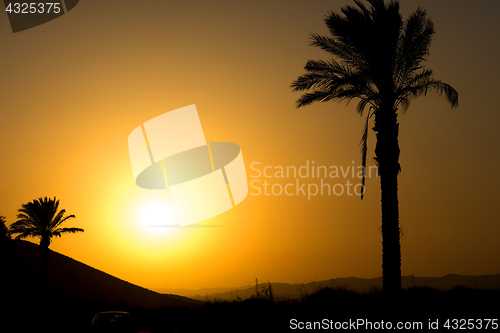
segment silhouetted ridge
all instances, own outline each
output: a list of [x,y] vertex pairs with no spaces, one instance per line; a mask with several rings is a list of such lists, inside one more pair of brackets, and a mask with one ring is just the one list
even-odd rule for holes
[[[202,302],[176,295],[162,294],[140,287],[115,277],[54,251],[49,251],[49,274],[50,292],[67,297],[75,297],[95,301],[99,301],[111,305],[125,303],[131,307],[140,306],[144,308],[185,307],[195,308],[201,306]],[[40,249],[38,245],[24,241],[14,241],[13,253],[6,268],[8,282],[11,287],[10,292],[23,295],[37,294],[41,277],[41,264]]]
[[[281,300],[302,298],[306,294],[310,294],[323,287],[330,287],[334,288],[343,287],[362,293],[377,290],[381,290],[382,284],[382,277],[372,278],[368,279],[366,278],[346,277],[341,278],[318,281],[300,284],[278,283],[272,283],[273,290],[276,297]],[[459,286],[470,288],[487,289],[495,289],[500,290],[500,274],[479,276],[467,275],[448,274],[441,277],[428,277],[406,276],[402,276],[402,284],[403,288],[419,287],[425,287],[434,288],[440,290],[447,290]],[[194,290],[179,290],[180,294],[203,301],[207,300],[236,300],[237,298],[246,299],[252,297],[255,293],[255,286],[246,286],[239,288],[233,288],[231,291],[226,288],[222,288],[217,292],[209,292],[201,293]],[[260,285],[264,287],[267,283]],[[202,291],[209,291],[209,288]],[[174,288],[171,292],[175,292]]]

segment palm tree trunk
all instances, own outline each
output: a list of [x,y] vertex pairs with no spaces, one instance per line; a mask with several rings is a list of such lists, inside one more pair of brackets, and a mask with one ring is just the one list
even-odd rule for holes
[[40,310],[39,315],[40,315],[39,320],[40,320],[39,324],[42,332],[45,331],[50,331],[50,322],[52,305],[50,304],[51,298],[50,299],[49,285],[48,270],[49,250],[50,240],[43,238],[40,242],[42,265],[42,281],[40,293],[40,296],[44,305]]
[[375,125],[374,129],[377,136],[377,142],[375,150],[377,163],[378,161],[381,187],[382,232],[382,260],[383,282],[383,292],[386,294],[397,294],[401,289],[401,258],[398,197],[398,174],[400,170],[399,159],[400,150],[398,140],[399,125],[397,121],[397,114],[393,107],[382,109],[375,115]]
[[42,265],[42,278],[44,286],[45,287],[49,286],[48,285],[48,267],[49,247],[50,241],[43,239],[40,242],[41,253]]

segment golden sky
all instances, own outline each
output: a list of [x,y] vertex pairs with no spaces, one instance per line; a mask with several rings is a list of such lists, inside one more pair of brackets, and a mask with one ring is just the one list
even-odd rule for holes
[[[239,206],[200,224],[223,226],[211,228],[148,228],[141,217],[155,202],[165,202],[166,191],[141,189],[135,185],[128,152],[127,137],[134,128],[157,115],[195,103],[207,141],[232,141],[241,147],[249,180],[285,185],[297,179],[265,178],[249,166],[262,170],[266,166],[301,166],[309,164],[345,167],[360,164],[359,143],[364,121],[351,105],[325,103],[294,109],[299,94],[290,92],[289,84],[303,72],[303,66],[308,59],[329,59],[329,54],[307,45],[309,33],[328,34],[323,19],[329,10],[337,11],[353,1],[230,1],[86,0],[62,17],[40,26],[13,34],[6,15],[0,15],[1,62],[0,67],[0,213],[12,224],[20,205],[42,196],[57,197],[68,213],[77,216],[66,225],[84,228],[86,232],[55,239],[49,248],[120,278],[150,289],[167,288],[235,287],[254,283],[254,279],[291,283],[351,276],[371,278],[381,276],[380,186],[377,178],[368,179],[364,201],[357,196],[293,196],[255,195],[255,188]],[[455,87],[460,95],[460,108],[451,110],[445,98],[432,94],[413,102],[408,112],[400,118],[401,173],[399,177],[400,220],[404,234],[402,241],[402,275],[439,276],[449,273],[478,275],[499,273],[500,256],[498,202],[500,138],[497,134],[500,117],[497,104],[500,49],[499,1],[404,1],[400,4],[404,18],[419,6],[426,8],[437,29],[427,66],[434,70],[435,77]],[[373,166],[375,135],[370,131],[368,163]],[[320,179],[298,179],[304,183],[320,183]],[[342,179],[326,179],[332,184],[347,181]],[[347,177],[354,184],[360,179]]]

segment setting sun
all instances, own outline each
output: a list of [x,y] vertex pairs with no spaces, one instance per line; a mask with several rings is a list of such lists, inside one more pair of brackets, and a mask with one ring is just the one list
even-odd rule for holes
[[138,221],[141,225],[145,227],[168,226],[177,225],[177,221],[175,212],[173,208],[167,202],[163,202],[158,200],[145,203],[139,208],[138,213]]

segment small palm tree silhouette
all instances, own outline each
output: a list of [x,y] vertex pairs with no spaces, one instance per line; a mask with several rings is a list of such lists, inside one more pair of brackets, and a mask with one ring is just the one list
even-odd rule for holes
[[6,225],[6,219],[4,216],[0,215],[0,241],[2,241],[2,242],[9,239],[10,237],[9,231]]
[[70,219],[75,217],[75,215],[64,216],[66,212],[64,209],[58,211],[59,201],[54,197],[53,199],[45,197],[34,200],[25,204],[18,210],[17,221],[10,226],[9,234],[18,234],[14,239],[23,239],[27,237],[37,237],[40,241],[41,254],[42,260],[42,274],[46,283],[48,280],[48,256],[49,246],[53,237],[61,237],[62,234],[71,233],[83,232],[84,230],[80,228],[60,228],[61,224]]
[[[355,0],[357,7],[347,6],[342,8],[343,16],[330,11],[325,20],[332,37],[311,34],[312,44],[332,54],[334,59],[326,61],[308,61],[305,66],[306,73],[290,84],[293,91],[313,90],[302,95],[297,102],[297,107],[302,107],[315,102],[359,100],[356,111],[362,116],[369,105],[361,141],[362,166],[366,166],[367,143],[369,122],[373,116],[377,141],[375,151],[381,183],[383,291],[390,293],[398,292],[401,288],[401,259],[399,222],[398,175],[401,169],[399,162],[400,150],[398,140],[399,129],[398,114],[407,110],[412,99],[426,94],[429,89],[445,95],[452,107],[458,107],[458,93],[453,87],[433,78],[433,72],[422,65],[429,53],[429,49],[434,33],[433,22],[426,17],[426,11],[419,8],[404,22],[399,11],[399,2],[393,1],[387,5],[381,0],[367,0],[372,8],[368,8],[359,0]],[[365,176],[362,180],[364,192]]]

